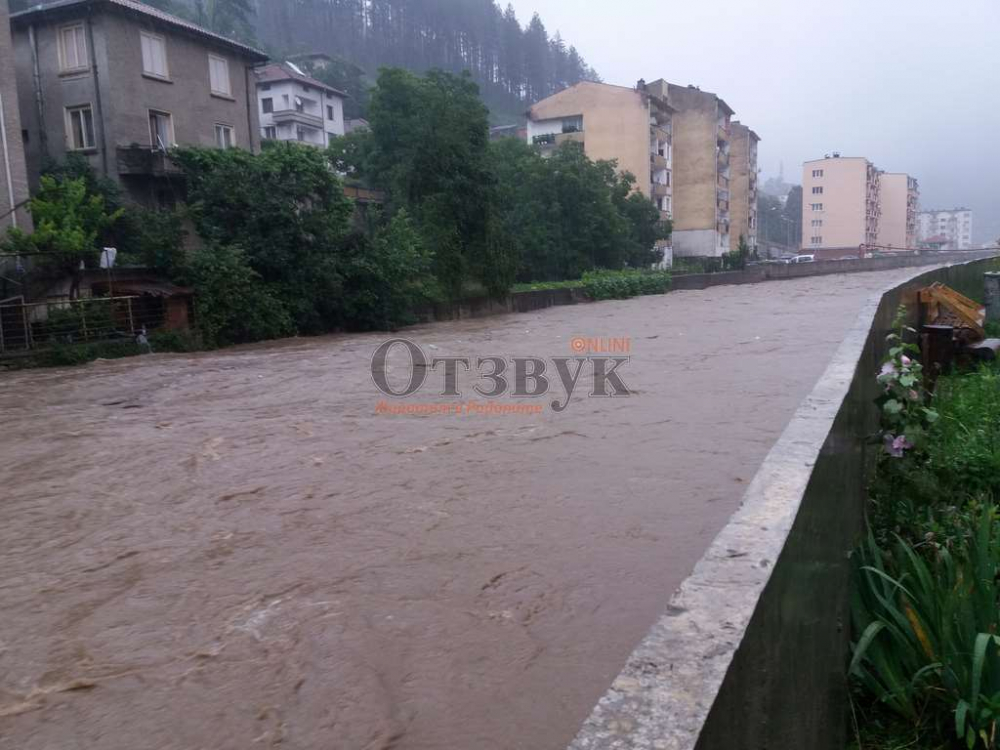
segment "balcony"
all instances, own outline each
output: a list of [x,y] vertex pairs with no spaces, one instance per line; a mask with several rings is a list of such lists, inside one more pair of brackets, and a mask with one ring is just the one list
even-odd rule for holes
[[665,127],[660,125],[652,125],[650,131],[651,138],[666,143],[670,143],[671,141],[672,130],[669,126]]
[[657,183],[651,183],[651,192],[654,198],[666,197],[666,196],[670,195],[670,189],[668,185]]
[[312,114],[294,109],[287,109],[285,110],[275,110],[272,114],[273,122],[278,125],[289,123],[299,124],[320,129],[324,128],[324,121],[321,116]]
[[134,145],[129,147],[117,147],[116,152],[117,171],[119,175],[133,175],[158,176],[179,174],[183,171],[178,167],[160,150],[154,150],[150,147]]
[[660,210],[660,221],[668,221],[672,220],[672,215],[670,211],[666,210]]
[[650,154],[651,167],[653,171],[659,171],[668,169],[668,164],[666,158],[659,154]]
[[562,133],[546,133],[535,135],[532,139],[532,143],[546,151],[557,148],[567,142],[574,142],[584,144],[584,131],[571,131]]

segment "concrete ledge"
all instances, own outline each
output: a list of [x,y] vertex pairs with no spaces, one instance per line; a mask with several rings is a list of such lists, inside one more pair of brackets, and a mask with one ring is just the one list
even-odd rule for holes
[[[814,262],[809,264],[753,266],[743,271],[677,275],[672,278],[671,290],[698,290],[719,285],[758,283],[766,281],[811,276],[886,270],[898,268],[926,266],[994,256],[994,251],[968,251],[959,253],[879,258],[864,260]],[[589,302],[580,288],[516,292],[501,300],[484,297],[469,298],[453,304],[439,304],[417,311],[417,317],[423,322],[475,318],[517,312],[528,312],[548,307]]]
[[845,675],[849,642],[848,555],[862,529],[865,485],[876,454],[866,440],[877,428],[875,375],[886,348],[885,337],[901,302],[916,317],[915,290],[937,279],[965,293],[980,287],[988,262],[981,259],[934,268],[869,300],[812,393],[804,400],[750,484],[740,507],[672,598],[666,611],[637,648],[570,746],[571,750],[735,750],[755,748],[799,748],[841,750],[845,746],[847,681]]

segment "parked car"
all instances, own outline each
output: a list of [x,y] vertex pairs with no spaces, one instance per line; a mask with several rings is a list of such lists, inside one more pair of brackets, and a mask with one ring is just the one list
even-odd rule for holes
[[801,254],[793,257],[789,262],[792,263],[808,263],[815,262],[815,256],[811,254]]

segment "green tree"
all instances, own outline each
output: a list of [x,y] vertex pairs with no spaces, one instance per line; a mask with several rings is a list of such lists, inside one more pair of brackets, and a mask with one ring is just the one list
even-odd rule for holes
[[488,132],[488,113],[478,96],[478,89],[468,75],[456,76],[434,69],[423,78],[396,68],[382,70],[371,99],[370,114],[372,145],[368,165],[375,183],[389,191],[391,212],[406,207],[417,220],[429,246],[435,248],[434,271],[445,292],[454,297],[461,296],[463,285],[470,278],[481,282],[492,294],[506,293],[505,281],[510,275],[502,257],[488,251],[489,243],[491,173],[487,156]]
[[261,277],[252,267],[246,253],[238,245],[207,245],[193,252],[188,272],[190,280],[196,288],[195,311],[197,324],[204,340],[210,347],[257,341],[287,335],[293,332],[294,327],[286,307],[273,296]]
[[185,170],[188,186],[188,210],[201,236],[213,246],[238,246],[245,252],[249,265],[286,309],[299,333],[317,333],[342,324],[340,249],[349,229],[352,204],[344,195],[340,180],[330,169],[323,151],[296,143],[273,142],[258,155],[239,149],[182,148],[171,151],[171,158]]
[[795,247],[801,247],[802,243],[802,213],[803,195],[801,186],[797,185],[792,187],[788,194],[782,213],[782,217],[789,224],[791,244]]
[[71,277],[70,298],[75,300],[79,295],[79,288],[82,277],[81,267],[95,267],[98,263],[100,252],[98,240],[102,232],[119,219],[122,213],[121,209],[108,213],[102,195],[88,193],[86,182],[81,178],[59,179],[46,175],[41,177],[39,190],[28,204],[36,230],[31,235],[18,229],[11,229],[5,242],[7,249],[18,254],[31,255],[39,268],[52,275]]

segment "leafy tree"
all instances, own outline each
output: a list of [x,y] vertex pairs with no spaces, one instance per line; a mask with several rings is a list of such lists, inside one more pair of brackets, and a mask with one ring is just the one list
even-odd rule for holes
[[497,255],[487,252],[491,174],[487,157],[488,112],[478,97],[478,89],[468,75],[456,76],[434,69],[422,78],[397,68],[382,69],[370,106],[371,150],[368,165],[375,183],[389,191],[391,209],[407,208],[418,220],[427,243],[435,249],[434,270],[446,294],[458,297],[467,278],[475,278],[496,295],[507,291],[499,280],[507,276],[505,269],[496,267]]
[[802,187],[799,185],[795,185],[790,190],[787,197],[782,214],[783,218],[790,224],[791,242],[794,247],[800,247],[802,243],[802,210],[803,198]]
[[79,288],[82,277],[81,266],[94,268],[98,263],[100,253],[98,239],[102,232],[119,219],[122,213],[121,209],[108,213],[103,196],[88,193],[86,182],[81,178],[60,179],[46,175],[41,177],[39,190],[28,204],[36,230],[30,235],[18,229],[11,229],[5,242],[7,249],[14,253],[33,256],[36,264],[46,272],[71,278],[70,299],[79,297]]
[[365,129],[355,131],[333,139],[327,150],[327,157],[336,172],[346,177],[364,179],[369,171],[369,160],[373,144],[371,131]]
[[294,331],[293,323],[285,306],[272,294],[258,273],[254,271],[247,255],[238,245],[207,245],[193,252],[188,276],[198,292],[195,297],[195,314],[198,327],[206,343],[211,346],[220,346],[257,341],[287,335]]
[[378,227],[368,234],[357,234],[346,247],[344,315],[350,327],[356,329],[389,329],[403,323],[415,322],[414,313],[419,307],[437,296],[431,271],[433,253],[427,248],[406,211],[401,209],[388,223]]
[[371,85],[363,68],[339,57],[335,57],[327,65],[320,67],[308,66],[309,73],[318,80],[345,93],[347,97],[344,101],[344,116],[349,119],[360,118],[367,118]]
[[255,7],[254,0],[194,0],[194,7],[191,16],[196,23],[221,35],[248,43],[255,43],[256,37],[254,30]]
[[323,151],[296,143],[274,142],[257,155],[238,149],[183,148],[172,151],[170,156],[184,169],[188,183],[188,209],[201,236],[214,246],[239,246],[245,253],[250,267],[267,283],[275,298],[288,310],[297,330],[304,333],[322,332],[341,323],[340,299],[342,291],[338,254],[340,246],[348,231],[352,205],[343,192],[341,182],[329,168]]

